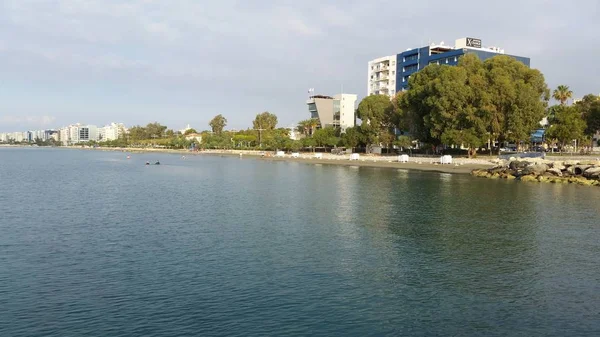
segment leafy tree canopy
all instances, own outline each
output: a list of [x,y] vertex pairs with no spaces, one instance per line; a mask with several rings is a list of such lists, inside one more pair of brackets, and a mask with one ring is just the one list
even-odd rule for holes
[[220,135],[222,132],[227,123],[227,119],[223,116],[220,114],[216,116],[209,122],[209,126],[211,127],[213,133]]

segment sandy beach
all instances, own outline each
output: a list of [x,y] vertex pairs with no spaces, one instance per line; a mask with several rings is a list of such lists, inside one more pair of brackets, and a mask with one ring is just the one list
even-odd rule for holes
[[323,158],[316,158],[315,153],[300,153],[296,159],[289,154],[282,156],[275,156],[273,151],[231,150],[207,150],[196,152],[192,152],[188,150],[158,149],[147,148],[143,149],[137,148],[92,148],[68,147],[74,149],[108,151],[114,151],[130,153],[164,153],[179,154],[187,156],[229,156],[245,158],[253,158],[258,160],[271,161],[290,161],[308,164],[335,165],[348,166],[415,170],[445,173],[464,174],[470,174],[473,169],[486,169],[496,165],[489,159],[483,159],[453,158],[453,164],[440,164],[440,158],[416,157],[410,157],[408,163],[402,163],[398,162],[398,156],[385,156],[360,154],[359,160],[350,160],[350,155],[336,155],[329,153],[319,153]]

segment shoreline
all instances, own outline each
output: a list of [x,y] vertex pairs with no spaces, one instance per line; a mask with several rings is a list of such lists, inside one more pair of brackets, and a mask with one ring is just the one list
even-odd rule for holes
[[333,155],[329,153],[322,153],[323,158],[314,158],[314,153],[301,153],[299,158],[294,158],[287,154],[283,157],[277,157],[272,155],[264,156],[263,153],[273,154],[273,151],[235,150],[207,150],[196,152],[185,150],[166,149],[112,148],[93,148],[71,147],[62,147],[66,149],[87,150],[132,153],[156,153],[177,154],[189,156],[209,156],[246,157],[264,161],[277,162],[293,162],[316,165],[329,165],[363,167],[391,169],[400,169],[416,171],[441,173],[460,174],[470,174],[474,170],[488,169],[496,165],[489,160],[479,159],[455,158],[453,164],[439,164],[439,158],[431,158],[411,157],[408,163],[402,163],[397,161],[398,156],[378,156],[361,154],[360,160],[350,160],[350,155]]

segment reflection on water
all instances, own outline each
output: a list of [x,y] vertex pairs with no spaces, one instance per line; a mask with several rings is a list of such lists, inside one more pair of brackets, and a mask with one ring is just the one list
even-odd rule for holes
[[[124,154],[58,150],[0,151],[0,186],[11,193],[0,193],[0,267],[0,292],[2,336],[153,336],[336,335],[351,336],[410,335],[561,336],[592,335],[600,329],[597,317],[600,307],[599,293],[600,211],[597,189],[566,185],[531,184],[475,179],[468,176],[381,169],[219,157],[137,154],[127,160]],[[146,167],[143,162],[159,159],[162,165]]]

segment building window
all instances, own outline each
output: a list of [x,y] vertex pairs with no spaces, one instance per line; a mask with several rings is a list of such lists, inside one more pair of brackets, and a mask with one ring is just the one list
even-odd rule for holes
[[409,66],[403,67],[403,71],[406,72],[408,72],[418,70],[418,65],[411,65]]
[[418,54],[412,54],[414,55],[409,55],[404,57],[404,62],[415,60],[419,59],[418,58]]
[[396,74],[395,73],[395,71],[392,71],[392,75]]
[[392,61],[392,62],[393,67],[396,63],[395,61]]

